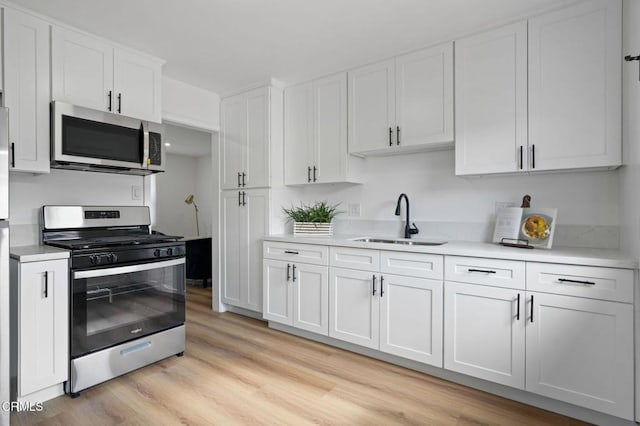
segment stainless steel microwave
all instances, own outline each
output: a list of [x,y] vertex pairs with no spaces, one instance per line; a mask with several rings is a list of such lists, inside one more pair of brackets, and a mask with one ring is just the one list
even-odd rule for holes
[[51,168],[58,168],[127,174],[144,175],[164,171],[165,159],[165,146],[162,139],[162,125],[107,112],[80,107],[56,101],[52,101],[51,106]]

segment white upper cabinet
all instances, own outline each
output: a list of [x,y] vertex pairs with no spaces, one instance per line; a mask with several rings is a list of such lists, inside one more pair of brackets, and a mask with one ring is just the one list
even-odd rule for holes
[[621,0],[591,0],[580,4],[536,17],[527,21],[456,41],[456,174],[461,175],[618,167],[621,163]]
[[448,43],[349,71],[349,152],[356,154],[383,154],[441,147],[450,144],[453,140],[453,43]]
[[162,121],[161,80],[161,73],[162,63],[151,60],[138,54],[120,49],[114,49],[113,61],[114,65],[114,76],[113,87],[116,94],[116,112],[127,116],[136,117],[157,122]]
[[140,53],[126,50],[114,46],[106,41],[66,29],[54,26],[52,30],[51,53],[52,69],[51,73],[52,91],[52,99],[90,108],[107,111],[156,122],[161,122],[162,103],[161,96],[161,70],[163,62],[159,60]]
[[49,24],[33,16],[8,8],[4,8],[3,34],[4,38],[4,106],[10,109],[9,120],[9,141],[12,148],[11,159],[11,170],[39,173],[48,173],[50,165],[49,150],[50,140],[49,111],[50,90],[49,39]]
[[349,135],[349,153],[360,153],[379,150],[395,145],[395,98],[395,64],[392,59],[377,63],[348,72],[348,82],[349,92],[348,99]]
[[222,178],[222,189],[270,187],[270,165],[271,139],[277,136],[277,129],[281,129],[282,114],[278,115],[275,110],[282,107],[282,91],[272,87],[264,87],[223,99],[221,105],[220,124],[221,128],[220,135],[222,154],[221,158]]
[[396,66],[396,145],[401,147],[434,144],[453,141],[453,43],[447,43],[442,45],[397,57],[395,62]]
[[613,167],[621,165],[621,28],[622,6],[620,0],[592,0],[573,7],[540,16],[529,21],[529,141],[531,153],[530,166],[531,170],[547,170],[592,167]]
[[285,185],[295,185],[321,183],[349,182],[356,183],[360,181],[358,173],[361,159],[348,155],[347,138],[347,73],[341,73],[285,89]]
[[52,100],[58,100],[99,110],[113,111],[113,47],[106,42],[95,38],[54,26],[52,30]]
[[514,172],[527,169],[527,22],[520,22],[508,26],[456,41],[455,46],[455,82],[456,88],[455,97],[456,133],[455,144],[456,174],[461,175],[506,172]]

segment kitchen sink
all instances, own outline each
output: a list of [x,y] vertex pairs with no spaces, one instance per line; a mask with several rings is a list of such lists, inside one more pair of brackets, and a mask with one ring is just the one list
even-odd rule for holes
[[356,238],[352,240],[357,242],[378,243],[399,244],[403,245],[428,246],[437,246],[441,245],[446,244],[446,241],[435,241],[415,240],[403,239],[381,238],[372,238],[366,237],[364,238]]

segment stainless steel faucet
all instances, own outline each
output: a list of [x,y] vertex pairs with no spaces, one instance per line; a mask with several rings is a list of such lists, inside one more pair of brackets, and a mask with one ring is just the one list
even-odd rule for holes
[[406,202],[406,218],[404,234],[404,238],[410,239],[411,235],[418,234],[419,230],[413,222],[411,227],[410,222],[411,224],[410,217],[410,212],[409,201],[408,197],[405,193],[401,193],[398,199],[395,211],[395,215],[398,216],[400,215],[400,210],[401,200],[404,198]]

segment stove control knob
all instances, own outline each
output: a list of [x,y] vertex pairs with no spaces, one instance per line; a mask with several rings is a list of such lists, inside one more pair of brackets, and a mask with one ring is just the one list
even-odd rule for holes
[[153,254],[155,257],[159,257],[161,255],[161,251],[158,249],[156,249]]
[[108,261],[109,263],[113,263],[117,261],[117,257],[114,253],[110,253],[108,256]]
[[168,256],[172,256],[173,254],[173,250],[172,248],[168,248],[166,251],[166,253]]
[[101,261],[101,257],[96,255],[91,255],[89,259],[91,263],[95,265],[95,264],[99,264]]

